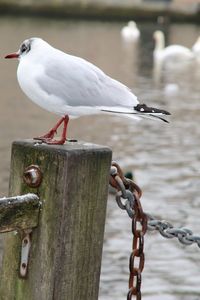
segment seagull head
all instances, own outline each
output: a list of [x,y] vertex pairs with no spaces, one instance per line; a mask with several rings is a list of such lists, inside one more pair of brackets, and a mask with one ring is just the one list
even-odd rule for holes
[[25,40],[24,40],[20,46],[19,50],[16,52],[9,54],[5,56],[6,59],[15,58],[22,59],[20,58],[24,57],[35,49],[39,47],[40,47],[41,44],[48,44],[45,41],[40,38],[30,38]]

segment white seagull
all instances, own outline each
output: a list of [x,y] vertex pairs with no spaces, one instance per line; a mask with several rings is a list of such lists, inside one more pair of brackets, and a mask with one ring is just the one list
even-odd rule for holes
[[[24,41],[17,52],[5,56],[5,58],[19,58],[19,63],[17,71],[17,76],[19,84],[24,93],[34,102],[43,108],[62,117],[54,127],[46,134],[36,138],[48,144],[64,144],[66,140],[67,130],[67,125],[70,117],[78,117],[84,115],[103,113],[111,113],[131,117],[137,119],[141,117],[153,118],[158,118],[166,122],[161,115],[170,115],[167,111],[149,107],[144,104],[139,104],[136,96],[132,93],[128,87],[106,75],[103,71],[91,63],[79,57],[69,55],[53,47],[40,38],[31,38]],[[58,128],[62,123],[64,124],[61,138],[58,140],[53,140]]]

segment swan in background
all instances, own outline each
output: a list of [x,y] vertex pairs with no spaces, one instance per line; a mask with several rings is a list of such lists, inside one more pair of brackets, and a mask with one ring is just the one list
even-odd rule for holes
[[165,39],[164,35],[162,31],[155,31],[153,37],[154,35],[155,43],[155,48],[153,53],[154,57],[154,62],[156,62],[162,65],[162,67],[177,67],[177,65],[183,66],[185,64],[190,63],[194,60],[194,56],[193,52],[189,49],[183,46],[179,45],[172,45],[165,47]]
[[200,36],[199,36],[192,48],[192,50],[195,56],[199,59],[200,59]]
[[177,74],[187,70],[188,72],[188,68],[192,67],[195,60],[195,56],[193,52],[189,49],[183,46],[179,45],[172,45],[165,47],[165,39],[164,35],[162,31],[155,31],[153,35],[153,36],[155,40],[155,48],[153,53],[154,65],[154,79],[156,83],[160,82],[162,76],[167,76],[168,74],[172,81],[174,76],[176,77]]
[[192,50],[195,54],[196,53],[200,55],[200,36],[199,36],[192,48]]
[[129,21],[127,25],[122,28],[121,33],[122,38],[126,41],[134,42],[138,41],[138,40],[140,36],[140,32],[135,22],[133,21]]

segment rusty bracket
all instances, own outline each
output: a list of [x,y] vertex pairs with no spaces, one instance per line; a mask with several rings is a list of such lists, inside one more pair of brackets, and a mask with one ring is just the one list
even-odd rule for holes
[[[31,245],[31,234],[32,230],[31,229],[29,230],[23,231],[21,249],[21,254],[20,267],[19,274],[21,278],[26,278],[28,273],[28,266],[29,256]],[[35,188],[39,187],[42,181],[42,173],[38,165],[31,165],[25,169],[23,175],[23,179],[26,184],[30,187]]]
[[21,278],[25,278],[27,277],[28,267],[28,263],[30,250],[31,244],[31,232],[29,229],[29,231],[25,233],[25,235],[22,240],[21,248],[21,252],[20,269],[20,276]]

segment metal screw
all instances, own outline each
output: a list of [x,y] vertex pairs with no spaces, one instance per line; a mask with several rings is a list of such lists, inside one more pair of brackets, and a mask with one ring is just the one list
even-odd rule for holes
[[23,179],[26,184],[30,187],[39,187],[42,181],[42,174],[40,168],[36,165],[30,165],[30,166],[26,168],[23,174]]

